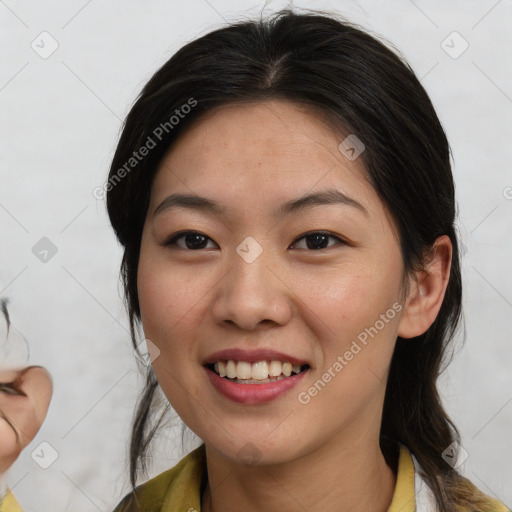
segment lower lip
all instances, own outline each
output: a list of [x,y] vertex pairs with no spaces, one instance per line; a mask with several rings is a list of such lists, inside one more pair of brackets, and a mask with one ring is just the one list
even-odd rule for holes
[[300,373],[278,381],[261,384],[239,384],[221,377],[207,368],[205,368],[211,383],[219,393],[236,402],[246,404],[258,404],[270,402],[288,391],[298,384],[304,376],[309,370],[306,370]]

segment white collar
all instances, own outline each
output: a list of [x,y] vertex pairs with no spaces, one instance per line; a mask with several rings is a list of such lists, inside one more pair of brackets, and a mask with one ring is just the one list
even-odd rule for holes
[[418,462],[415,457],[411,454],[414,465],[414,470],[415,476],[414,480],[416,507],[416,512],[437,512],[438,510],[435,498],[430,488],[427,483],[421,475],[419,471],[420,467]]

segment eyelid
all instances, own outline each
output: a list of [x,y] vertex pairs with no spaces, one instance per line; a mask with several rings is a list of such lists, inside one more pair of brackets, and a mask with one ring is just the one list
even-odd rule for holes
[[[298,241],[302,239],[315,234],[319,234],[327,237],[336,239],[343,245],[353,246],[353,244],[343,237],[337,234],[332,233],[328,231],[322,230],[311,230],[301,235],[293,241],[291,245],[294,245]],[[319,252],[333,247],[332,245],[331,247],[323,249],[315,250],[311,250],[307,252]]]
[[[183,230],[175,233],[169,237],[165,239],[162,245],[166,247],[169,246],[176,246],[175,241],[187,235],[198,235],[203,237],[213,242],[217,245],[215,241],[210,237],[203,233],[199,231],[193,230]],[[198,250],[195,251],[188,249],[183,249],[191,252],[198,252]],[[178,247],[182,249],[184,248]]]
[[14,381],[6,383],[0,383],[0,392],[1,392],[12,395],[21,396],[27,396],[20,388],[21,380],[22,379],[18,378],[14,380]]

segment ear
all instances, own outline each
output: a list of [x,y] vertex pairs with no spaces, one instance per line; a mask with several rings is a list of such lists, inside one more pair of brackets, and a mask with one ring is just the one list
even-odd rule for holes
[[430,257],[424,269],[415,273],[411,276],[409,284],[409,292],[404,305],[404,310],[399,322],[397,334],[403,338],[412,338],[423,334],[432,324],[437,316],[443,301],[449,280],[452,256],[452,247],[451,240],[446,234],[436,240],[432,248]]

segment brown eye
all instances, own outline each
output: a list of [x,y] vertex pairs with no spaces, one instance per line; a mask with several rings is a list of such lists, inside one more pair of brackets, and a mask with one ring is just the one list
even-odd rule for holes
[[[320,250],[324,249],[329,248],[336,245],[347,245],[347,242],[346,242],[338,236],[324,231],[316,231],[307,233],[296,240],[292,245],[295,249],[298,241],[302,240],[306,240],[306,249],[313,250]],[[329,239],[338,241],[338,243],[329,246]]]
[[[195,231],[183,231],[174,235],[164,244],[167,246],[176,246],[182,249],[194,251],[207,248],[205,245],[210,238],[203,234],[199,232]],[[183,239],[185,243],[185,248],[176,242]]]

